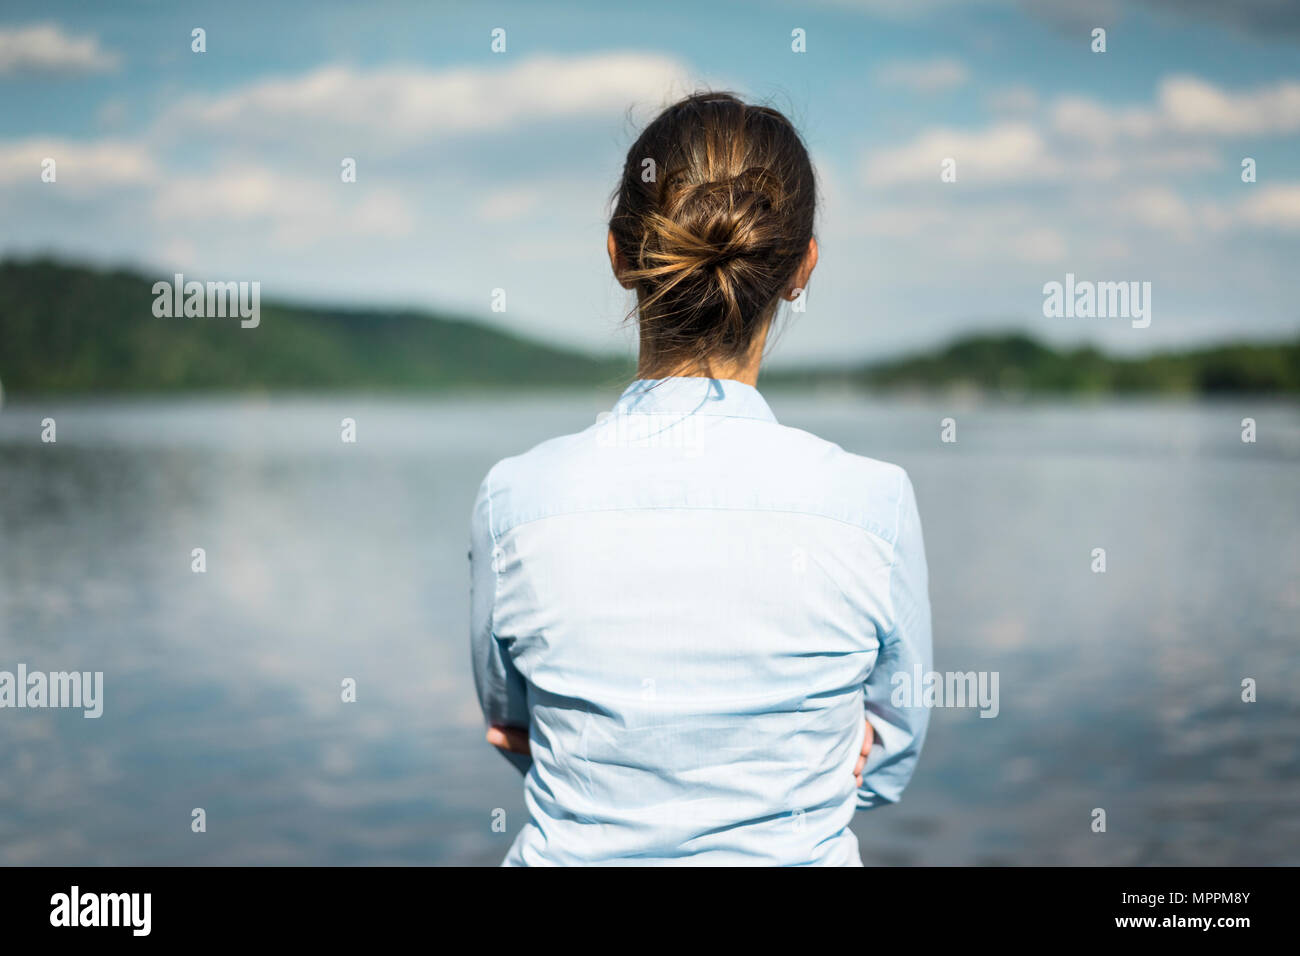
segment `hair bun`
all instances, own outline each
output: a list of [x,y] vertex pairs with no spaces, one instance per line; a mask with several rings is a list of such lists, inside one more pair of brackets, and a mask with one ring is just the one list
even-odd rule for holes
[[675,260],[681,268],[720,266],[745,256],[760,254],[765,244],[770,241],[772,230],[762,228],[764,221],[771,219],[776,207],[779,187],[772,176],[761,169],[751,168],[735,176],[691,185],[670,194],[663,203],[662,220],[671,220],[675,228],[656,222],[659,232],[656,254],[666,261]]
[[[806,150],[790,122],[771,108],[747,105],[730,94],[696,94],[665,110],[643,133],[630,150],[610,227],[621,265],[619,278],[636,288],[643,339],[653,351],[666,356],[736,356],[745,354],[756,331],[768,322],[809,247],[815,208],[815,182]],[[660,179],[642,177],[645,159],[652,158]]]

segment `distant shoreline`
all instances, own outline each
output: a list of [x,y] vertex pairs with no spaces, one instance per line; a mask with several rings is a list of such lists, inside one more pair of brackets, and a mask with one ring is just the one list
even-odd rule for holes
[[[258,328],[241,328],[238,319],[159,318],[152,312],[154,278],[132,270],[100,270],[50,259],[0,260],[0,379],[8,402],[51,396],[274,395],[360,393],[380,395],[479,394],[621,388],[635,376],[633,362],[624,358],[595,356],[526,338],[476,322],[428,313],[265,303]],[[1019,331],[965,336],[945,346],[895,359],[863,364],[768,370],[761,381],[772,388],[835,389],[870,395],[908,393],[1005,397],[1171,396],[1175,397],[1300,396],[1300,338],[1270,343],[1236,343],[1129,358],[1110,356],[1092,347],[1057,350]]]

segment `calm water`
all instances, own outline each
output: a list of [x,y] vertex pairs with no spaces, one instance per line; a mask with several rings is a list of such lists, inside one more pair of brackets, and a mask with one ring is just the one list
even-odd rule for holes
[[[0,709],[0,864],[276,864],[497,863],[524,818],[519,777],[484,743],[467,660],[467,516],[478,482],[494,460],[590,423],[612,396],[585,396],[398,401],[347,399],[11,404],[0,411],[0,669],[104,671],[105,716],[88,721],[77,711]],[[859,815],[856,827],[867,863],[1300,864],[1300,485],[1300,410],[1273,404],[918,405],[771,394],[776,415],[861,453],[899,462],[912,472],[927,535],[938,669],[999,672],[1001,715],[982,720],[974,710],[937,710],[914,784],[899,806]],[[957,418],[958,443],[939,443],[939,418]],[[1240,420],[1257,418],[1259,443],[1240,442]],[[357,419],[358,444],[340,442],[339,420]],[[57,444],[39,442],[41,418],[57,420]],[[192,548],[206,548],[207,574],[190,572]],[[1244,677],[1258,680],[1258,703],[1240,702]],[[1106,548],[1108,572],[1090,572],[1092,548]],[[191,833],[192,808],[206,809],[207,833]],[[357,680],[357,703],[340,702],[343,678]],[[1090,832],[1094,807],[1107,810],[1107,833]],[[493,809],[505,809],[508,833],[492,832]]]

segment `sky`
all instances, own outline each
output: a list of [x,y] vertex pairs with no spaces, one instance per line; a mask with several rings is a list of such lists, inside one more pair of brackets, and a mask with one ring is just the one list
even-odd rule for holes
[[[633,302],[611,277],[604,249],[611,194],[637,129],[672,100],[696,88],[727,89],[785,111],[804,134],[819,178],[819,263],[800,314],[784,314],[773,363],[875,359],[928,348],[969,333],[1019,328],[1054,344],[1090,343],[1127,355],[1236,339],[1275,339],[1300,334],[1300,4],[1291,0],[824,0],[820,2],[493,3],[311,2],[88,2],[5,0],[0,5],[0,257],[51,253],[72,261],[135,266],[151,276],[261,282],[263,299],[436,309],[593,352],[626,351],[636,338],[624,319]],[[1150,323],[1143,328],[1126,318],[1044,316],[1045,283],[1075,281],[1150,283]],[[505,289],[505,312],[490,311],[495,289]],[[205,30],[206,52],[192,50],[193,29]],[[55,159],[56,181],[42,181],[43,160]],[[343,182],[343,160],[355,160],[356,182]],[[1093,51],[1095,28],[1105,29],[1106,52]],[[505,30],[505,51],[493,52],[493,30]],[[1254,160],[1255,182],[1242,182],[1245,159]]]

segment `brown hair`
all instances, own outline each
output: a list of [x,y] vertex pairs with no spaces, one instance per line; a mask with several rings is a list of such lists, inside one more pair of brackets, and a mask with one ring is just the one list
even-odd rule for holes
[[781,297],[807,253],[815,217],[815,176],[806,148],[791,122],[775,109],[747,104],[731,93],[696,93],[667,108],[647,126],[628,152],[609,227],[621,265],[620,279],[636,288],[643,347],[650,351],[653,364],[705,364],[712,358],[735,360],[747,355],[758,332],[773,318]]

